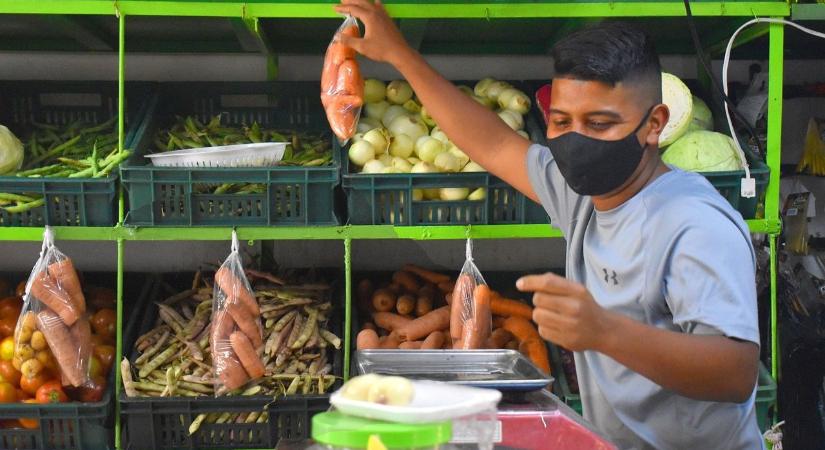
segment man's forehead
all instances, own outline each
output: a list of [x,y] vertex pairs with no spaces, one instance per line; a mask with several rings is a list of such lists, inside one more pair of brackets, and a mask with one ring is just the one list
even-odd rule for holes
[[613,85],[599,81],[582,80],[566,78],[558,78],[553,80],[550,107],[552,112],[583,113],[589,113],[609,112],[620,115],[632,111],[641,99],[638,90],[626,84],[620,83]]

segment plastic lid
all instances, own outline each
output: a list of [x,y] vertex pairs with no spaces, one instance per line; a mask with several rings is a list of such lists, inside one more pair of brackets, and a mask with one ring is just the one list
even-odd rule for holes
[[333,446],[365,448],[370,435],[378,435],[385,446],[390,447],[420,447],[440,445],[450,442],[452,434],[452,427],[450,421],[422,424],[406,424],[376,421],[342,414],[338,412],[325,412],[314,415],[312,419],[312,438],[317,442]]

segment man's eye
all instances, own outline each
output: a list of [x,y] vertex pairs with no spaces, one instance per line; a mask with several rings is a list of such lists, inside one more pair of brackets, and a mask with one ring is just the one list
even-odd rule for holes
[[569,126],[570,122],[566,120],[558,120],[552,122],[555,128],[563,128],[567,126]]
[[597,130],[605,130],[612,126],[613,124],[609,122],[600,122],[592,121],[588,124],[590,128]]

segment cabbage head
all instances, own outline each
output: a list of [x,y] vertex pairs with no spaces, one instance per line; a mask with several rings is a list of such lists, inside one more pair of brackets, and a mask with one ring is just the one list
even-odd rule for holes
[[22,165],[24,156],[24,150],[22,142],[6,127],[0,124],[0,175],[10,174],[19,170]]
[[662,160],[666,163],[687,171],[700,172],[711,172],[739,170],[742,166],[740,158],[732,138],[724,134],[711,131],[698,130],[688,132],[668,147],[662,156]]

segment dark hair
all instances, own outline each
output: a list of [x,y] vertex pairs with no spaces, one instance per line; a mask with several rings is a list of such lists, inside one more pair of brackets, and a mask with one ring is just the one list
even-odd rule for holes
[[606,22],[577,31],[567,36],[554,45],[552,53],[556,76],[588,81],[597,81],[613,86],[620,82],[644,84],[653,90],[654,85],[658,89],[657,101],[661,101],[661,68],[658,55],[652,40],[646,33],[626,23],[620,22]]

